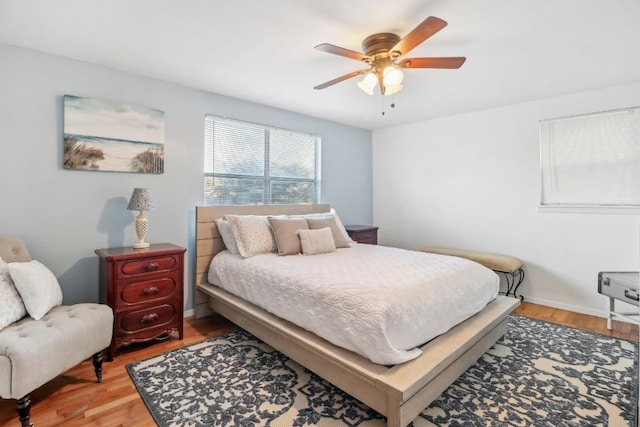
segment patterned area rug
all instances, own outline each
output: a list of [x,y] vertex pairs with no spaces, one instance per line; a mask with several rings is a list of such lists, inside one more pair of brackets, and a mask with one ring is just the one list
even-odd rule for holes
[[[638,345],[627,341],[556,325],[512,314],[506,339],[491,348],[410,425],[415,426],[636,426],[638,414]],[[127,365],[128,371],[158,426],[385,426],[385,419],[377,413],[244,331],[238,331]]]

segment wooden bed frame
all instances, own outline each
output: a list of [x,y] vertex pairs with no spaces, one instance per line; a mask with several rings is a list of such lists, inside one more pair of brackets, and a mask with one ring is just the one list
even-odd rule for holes
[[282,214],[301,214],[329,212],[329,204],[315,205],[265,205],[196,207],[196,317],[202,317],[215,311],[380,413],[386,417],[388,427],[404,427],[414,419],[456,379],[496,342],[505,335],[508,321],[507,316],[521,303],[517,299],[499,296],[482,311],[421,347],[423,354],[413,360],[394,366],[378,365],[361,356],[332,344],[310,332],[276,316],[207,282],[208,267],[213,256],[225,248],[216,226],[214,220],[227,214],[273,215]]

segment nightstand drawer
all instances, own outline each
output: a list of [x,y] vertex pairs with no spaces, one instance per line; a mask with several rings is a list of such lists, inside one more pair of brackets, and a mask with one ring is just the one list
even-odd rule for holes
[[352,238],[356,241],[360,243],[369,244],[377,244],[377,232],[375,231],[362,231],[360,232],[356,232]]
[[117,278],[127,278],[131,276],[148,273],[162,272],[174,270],[178,264],[177,256],[161,256],[151,258],[117,262],[116,273]]
[[370,244],[377,245],[377,237],[378,227],[373,226],[357,225],[346,225],[345,228],[351,239],[359,243],[366,244]]
[[156,299],[173,296],[179,286],[175,277],[166,276],[152,280],[129,283],[122,286],[120,293],[121,300],[126,304],[133,304],[150,301]]
[[122,332],[134,332],[150,328],[160,327],[173,321],[176,317],[176,307],[169,304],[164,304],[157,306],[151,307],[126,313],[121,318],[120,324]]

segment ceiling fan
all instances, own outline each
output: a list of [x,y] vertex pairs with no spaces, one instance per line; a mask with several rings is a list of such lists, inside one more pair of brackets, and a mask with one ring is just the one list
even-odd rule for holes
[[445,27],[447,22],[439,18],[430,16],[421,23],[402,39],[398,35],[391,33],[377,33],[369,36],[363,40],[362,47],[364,54],[359,52],[326,43],[314,47],[321,51],[342,56],[364,62],[370,68],[361,69],[339,77],[317,86],[313,89],[320,90],[359,75],[365,74],[365,77],[357,84],[361,89],[372,96],[374,87],[378,84],[383,95],[391,95],[402,89],[403,74],[401,69],[414,68],[427,68],[456,69],[461,67],[465,61],[466,57],[431,57],[399,59],[410,51]]

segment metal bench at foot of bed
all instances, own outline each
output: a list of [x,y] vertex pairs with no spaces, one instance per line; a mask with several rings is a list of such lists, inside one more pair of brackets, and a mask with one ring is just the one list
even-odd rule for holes
[[460,249],[440,247],[428,247],[420,249],[420,251],[430,253],[460,257],[474,261],[486,267],[491,269],[497,273],[501,273],[505,275],[507,287],[506,292],[503,294],[507,296],[512,295],[517,298],[524,299],[523,295],[517,295],[518,288],[523,282],[525,275],[523,268],[523,262],[518,258],[512,256],[500,254],[482,252]]

